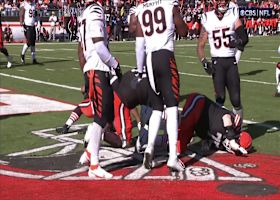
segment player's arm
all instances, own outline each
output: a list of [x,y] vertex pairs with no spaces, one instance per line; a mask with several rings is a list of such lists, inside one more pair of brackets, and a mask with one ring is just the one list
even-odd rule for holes
[[180,14],[180,12],[178,6],[174,6],[173,8],[174,24],[175,22],[176,32],[182,37],[188,36],[187,35],[187,31],[188,33],[187,27]]
[[24,25],[24,21],[25,9],[23,5],[20,7],[19,15],[20,23],[21,27],[22,26]]
[[80,67],[83,72],[83,70],[84,66],[86,62],[83,52],[83,50],[81,42],[79,42],[78,45],[78,55]]
[[133,34],[135,33],[137,24],[137,18],[135,14],[136,12],[136,6],[135,8],[134,6],[130,8],[129,13],[129,32]]
[[208,39],[208,34],[204,26],[202,26],[200,34],[197,45],[197,55],[200,61],[201,61],[206,58],[205,55],[205,51],[204,51],[206,43],[207,43]]
[[134,108],[130,110],[137,123],[137,126],[140,132],[141,126],[141,121],[139,113],[137,107]]
[[119,64],[117,60],[113,57],[106,45],[104,41],[104,37],[95,37],[97,38],[92,38],[93,43],[95,46],[96,51],[101,60],[108,66],[111,68],[115,69],[118,68]]
[[136,19],[136,31],[135,29],[136,41],[135,45],[136,59],[137,69],[140,76],[142,75],[144,66],[145,64],[145,55],[146,57],[145,50],[145,40],[144,35],[142,30],[141,25],[138,19]]
[[200,61],[204,69],[209,75],[213,74],[213,70],[212,63],[207,60],[205,56],[205,51],[204,51],[206,43],[207,43],[208,39],[208,34],[204,26],[202,26],[200,34],[197,45],[197,54]]
[[230,44],[229,44],[231,48],[236,48],[241,51],[244,51],[244,48],[248,42],[249,41],[247,33],[246,33],[243,25],[240,19],[237,19],[235,23],[235,31],[236,39],[230,41]]

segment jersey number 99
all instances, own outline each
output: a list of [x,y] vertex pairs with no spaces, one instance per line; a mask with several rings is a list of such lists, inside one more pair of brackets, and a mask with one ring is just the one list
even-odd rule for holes
[[[149,10],[145,10],[143,13],[142,17],[143,25],[150,29],[146,29],[145,34],[145,35],[149,36],[153,35],[154,31],[155,30],[158,34],[163,33],[166,29],[167,28],[166,26],[165,13],[163,8],[161,7],[159,7],[155,9],[153,13]],[[155,23],[158,26],[154,27]]]

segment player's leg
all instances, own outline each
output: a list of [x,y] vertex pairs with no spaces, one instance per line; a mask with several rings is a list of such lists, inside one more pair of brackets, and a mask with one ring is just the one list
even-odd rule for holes
[[225,99],[225,88],[226,74],[226,70],[223,62],[222,59],[218,58],[212,58],[212,62],[214,71],[214,74],[212,75],[214,87],[215,93],[216,103],[222,106],[224,105]]
[[191,93],[193,94],[188,95],[182,113],[181,111],[180,120],[179,131],[178,135],[177,152],[180,154],[185,152],[187,146],[190,142],[194,134],[195,125],[196,125],[200,118],[202,110],[203,110],[205,103],[205,97],[202,95],[195,93]]
[[166,125],[167,132],[169,140],[169,158],[167,164],[169,168],[179,171],[183,171],[185,167],[183,163],[177,158],[177,150],[178,128],[178,114],[179,92],[179,76],[175,59],[174,53],[167,50],[161,50],[156,53],[155,57],[156,59],[152,62],[158,66],[157,73],[159,73],[159,79],[155,81],[163,97],[164,105],[166,105],[166,109],[165,111],[167,116]]
[[23,46],[21,54],[21,60],[22,64],[25,64],[25,56],[26,52],[30,46],[31,29],[31,27],[29,26],[24,26],[24,33],[26,41],[26,42]]
[[8,51],[4,46],[2,38],[2,29],[0,26],[0,52],[4,54],[6,57],[8,62],[7,64],[7,68],[10,68],[12,65],[11,57],[9,55]]
[[[154,149],[154,145],[157,134],[160,127],[162,112],[162,110],[158,110],[154,109],[153,110],[149,119],[148,142],[147,147],[145,150],[144,156],[143,165],[148,169],[152,168],[152,164]],[[152,57],[154,57],[154,52],[153,54],[149,53],[147,56],[147,69],[149,81],[152,88],[155,92],[157,92],[156,83],[157,78],[154,70],[155,66],[159,63],[152,63],[154,62],[152,61],[157,59]]]
[[240,92],[240,78],[238,70],[238,67],[235,61],[235,58],[229,59],[225,59],[228,61],[226,61],[229,67],[228,68],[227,74],[226,77],[226,83],[229,95],[229,97],[233,107],[233,110],[234,114],[239,114],[241,118],[241,123],[243,118],[243,113],[241,101]]
[[32,64],[38,64],[37,60],[36,59],[36,52],[35,48],[36,34],[35,26],[33,26],[31,27],[30,36],[30,45],[32,60]]
[[106,72],[98,71],[93,72],[93,81],[89,82],[93,84],[89,86],[89,93],[93,94],[92,98],[95,116],[93,126],[94,124],[94,134],[90,138],[88,145],[88,150],[90,149],[92,150],[91,155],[91,161],[90,165],[89,176],[96,177],[111,178],[113,175],[107,172],[99,166],[99,151],[102,133],[102,129],[106,126],[107,123],[112,123],[114,118],[113,97],[113,92],[109,82],[108,75]]
[[128,146],[130,142],[131,138],[131,134],[132,124],[131,120],[130,113],[129,109],[122,103],[120,99],[116,93],[114,93],[114,126],[116,130],[116,133],[121,137],[123,142],[122,147],[124,148]]
[[276,90],[275,97],[280,97],[280,62],[278,62],[278,64],[276,66]]

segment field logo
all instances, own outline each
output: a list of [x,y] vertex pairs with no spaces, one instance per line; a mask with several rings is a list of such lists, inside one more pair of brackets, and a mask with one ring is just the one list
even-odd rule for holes
[[[167,155],[163,155],[155,157],[155,162],[156,168],[150,171],[146,169],[142,166],[143,156],[134,153],[134,147],[125,149],[102,146],[100,152],[100,165],[115,175],[114,180],[163,180],[200,181],[250,181],[257,182],[262,181],[262,179],[236,169],[230,166],[203,156],[190,151],[181,159],[185,162],[192,160],[196,161],[200,166],[189,165],[184,172],[170,174],[166,166]],[[79,158],[82,152],[74,151],[78,146],[84,143],[78,136],[79,132],[83,132],[87,127],[86,123],[81,125],[75,125],[71,127],[71,133],[61,135],[57,135],[54,128],[37,131],[31,133],[46,139],[55,140],[55,144],[40,147],[19,152],[10,153],[6,158],[1,158],[2,162],[10,166],[17,166],[17,168],[33,169],[38,171],[38,174],[30,173],[14,173],[11,171],[0,170],[0,174],[7,175],[7,174],[18,177],[31,178],[47,180],[93,180],[87,176],[88,166],[77,166]],[[50,156],[33,156],[42,154],[45,151],[54,151]],[[29,161],[21,162],[17,161],[24,158]],[[48,174],[42,174],[41,171],[48,171]],[[249,166],[254,166],[254,164],[247,164]],[[117,176],[113,173],[118,171]],[[24,165],[24,163],[28,163],[28,166]],[[231,154],[225,154],[231,156]]]
[[72,105],[67,103],[60,102],[56,100],[50,99],[45,98],[32,95],[24,94],[17,94],[13,93],[9,90],[4,89],[0,87],[0,116],[13,115],[22,114],[26,114],[40,112],[61,111],[72,110],[76,107]]

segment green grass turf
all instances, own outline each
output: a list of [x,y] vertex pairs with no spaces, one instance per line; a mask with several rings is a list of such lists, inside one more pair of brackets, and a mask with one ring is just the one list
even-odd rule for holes
[[[274,37],[257,37],[251,38],[241,58],[239,65],[239,69],[241,81],[241,93],[245,119],[254,121],[260,123],[243,126],[249,130],[254,139],[253,144],[257,152],[280,155],[280,131],[270,132],[269,128],[261,126],[261,123],[280,127],[280,98],[273,97],[276,88],[275,81],[275,67],[277,62],[280,61],[280,56],[277,52],[280,39],[278,35]],[[23,66],[20,63],[19,56],[23,45],[7,45],[10,54],[13,56],[15,64],[13,68],[9,69],[5,69],[6,61],[3,55],[0,56],[0,73],[13,75],[53,83],[75,87],[75,89],[68,89],[7,77],[0,75],[0,87],[5,88],[12,89],[16,92],[41,96],[51,98],[70,103],[75,104],[79,103],[83,99],[79,90],[83,82],[82,74],[77,61],[77,43],[51,43],[49,44],[37,44],[37,60],[43,64],[37,65],[30,65],[30,52],[27,53],[26,60],[27,65]],[[36,130],[55,127],[63,125],[71,112],[61,112],[37,113],[36,114],[1,117],[0,124],[0,154],[6,154],[56,143],[53,140],[43,139],[33,135],[29,132]],[[199,92],[205,94],[212,99],[214,99],[213,85],[210,77],[206,75],[196,56],[196,41],[179,41],[176,45],[175,56],[180,73],[180,92],[181,96],[180,101],[181,108],[184,102],[184,97],[187,93],[194,92]],[[117,57],[120,61],[123,71],[128,70],[135,65],[134,42],[126,42],[124,43],[111,43],[110,48],[113,55]],[[78,123],[86,123],[91,121],[83,116]],[[227,96],[226,106],[231,109],[231,105]],[[55,152],[53,151],[45,151],[43,155]],[[206,51],[209,58],[209,48],[207,45]],[[137,134],[136,127],[132,133]],[[80,144],[78,150],[82,148]]]

